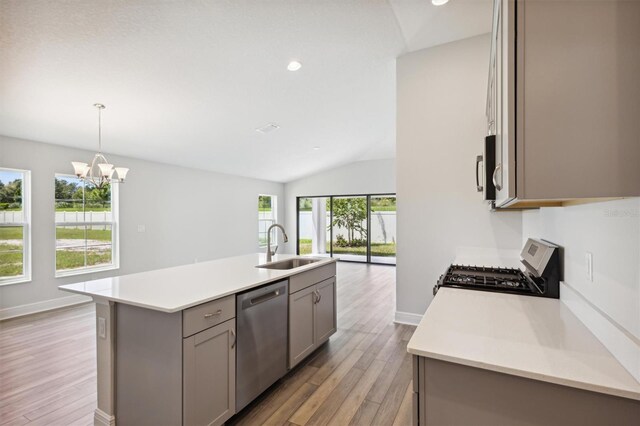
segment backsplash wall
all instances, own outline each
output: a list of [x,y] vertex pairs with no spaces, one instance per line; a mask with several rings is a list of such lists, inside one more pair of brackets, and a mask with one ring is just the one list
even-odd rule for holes
[[[523,212],[523,239],[530,237],[543,238],[564,247],[564,285],[561,291],[561,299],[571,307],[582,304],[587,317],[581,318],[609,349],[636,378],[640,380],[640,197],[563,207],[552,207]],[[591,252],[593,260],[593,281],[588,280],[586,254]],[[618,332],[618,337],[614,339],[599,330],[600,326]]]

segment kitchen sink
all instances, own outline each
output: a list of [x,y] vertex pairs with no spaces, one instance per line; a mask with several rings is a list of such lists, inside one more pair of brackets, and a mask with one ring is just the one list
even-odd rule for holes
[[283,270],[287,270],[292,269],[314,263],[321,261],[323,259],[311,258],[293,258],[284,260],[255,266],[258,268],[270,269]]

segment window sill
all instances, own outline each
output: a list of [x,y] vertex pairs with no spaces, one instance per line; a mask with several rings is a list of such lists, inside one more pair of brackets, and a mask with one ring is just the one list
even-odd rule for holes
[[86,268],[74,270],[60,271],[55,273],[55,278],[61,278],[89,274],[119,269],[119,266],[115,265],[110,265],[108,266],[99,267],[91,268]]
[[4,279],[0,279],[0,286],[19,284],[32,282],[31,277],[25,276],[21,276],[8,279],[10,278]]

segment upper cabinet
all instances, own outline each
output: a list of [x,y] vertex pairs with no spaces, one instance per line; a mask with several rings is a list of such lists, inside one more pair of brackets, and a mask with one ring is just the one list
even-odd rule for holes
[[519,208],[559,205],[566,201],[640,196],[640,1],[608,0],[581,1],[559,0],[495,0],[487,97],[487,134],[493,136],[485,141],[485,193],[495,194],[495,208]]

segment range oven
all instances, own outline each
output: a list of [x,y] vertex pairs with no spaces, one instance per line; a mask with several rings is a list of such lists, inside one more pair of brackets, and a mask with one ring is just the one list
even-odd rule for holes
[[440,287],[447,287],[486,291],[490,291],[542,297],[559,298],[559,283],[561,279],[560,247],[547,241],[529,238],[520,255],[524,270],[513,268],[506,268],[498,266],[458,265],[454,264],[450,265],[445,273],[439,279],[433,290],[434,296]]

